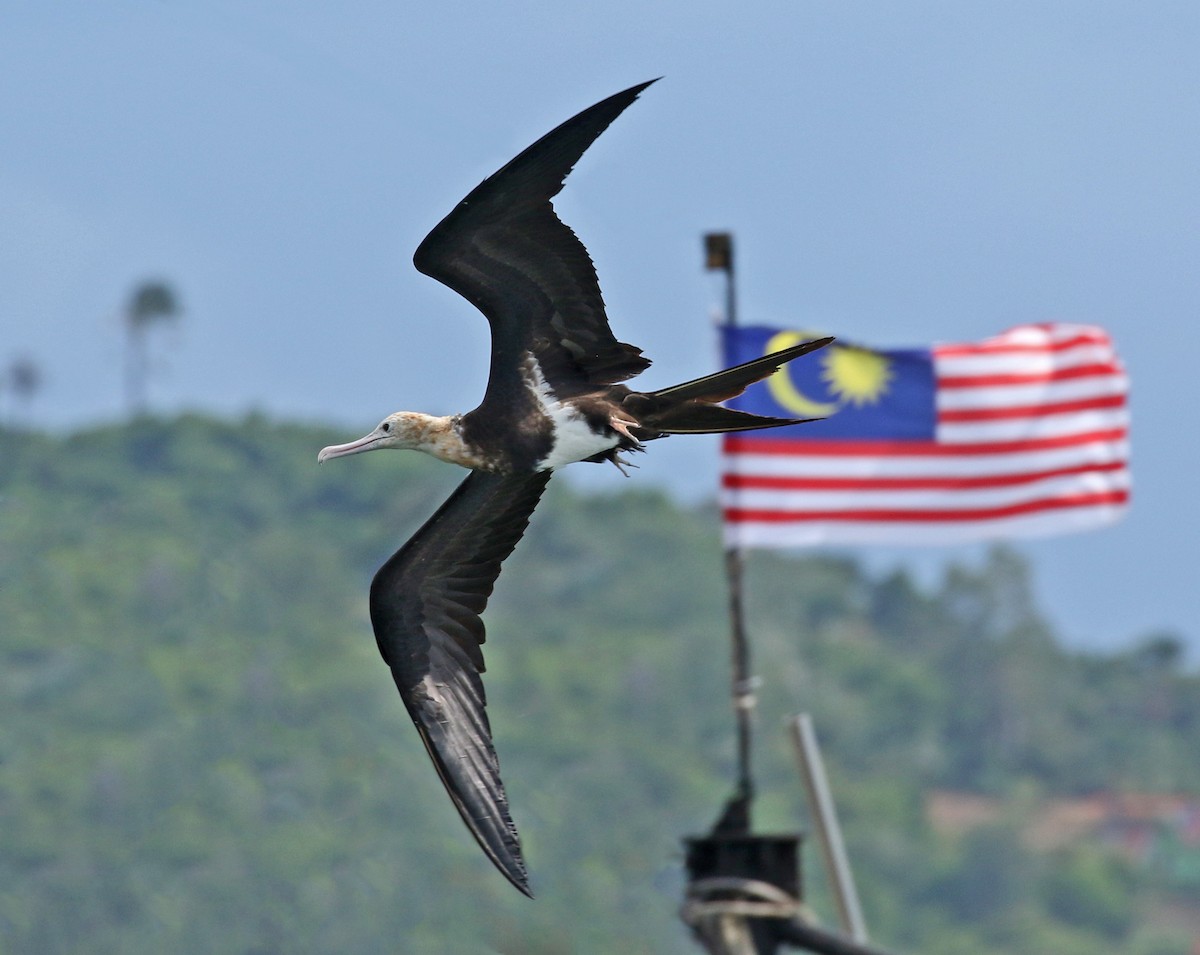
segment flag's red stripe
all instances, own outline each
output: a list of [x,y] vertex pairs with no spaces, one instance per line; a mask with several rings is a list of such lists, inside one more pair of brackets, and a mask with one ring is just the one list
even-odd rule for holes
[[729,489],[791,490],[800,491],[844,491],[960,490],[1014,486],[1032,483],[1052,478],[1098,472],[1120,472],[1128,466],[1126,461],[1113,461],[1096,464],[1086,464],[1034,472],[964,477],[807,477],[752,475],[727,473],[722,476],[722,485]]
[[758,438],[732,434],[725,436],[723,446],[726,453],[764,455],[809,456],[909,457],[981,455],[1032,452],[1104,442],[1120,441],[1127,437],[1127,428],[1115,428],[1104,430],[1027,440],[953,444],[930,441],[866,440],[812,440],[788,438]]
[[935,344],[932,350],[936,356],[956,357],[981,355],[1029,353],[1063,351],[1083,345],[1099,345],[1111,347],[1111,341],[1106,335],[1082,334],[1058,341],[1032,342],[1005,342],[965,344]]
[[1124,395],[1113,395],[1053,403],[1018,406],[939,410],[937,416],[939,423],[997,420],[1047,416],[1082,411],[1125,407],[1126,401]]
[[1126,504],[1130,498],[1127,489],[1109,492],[1075,495],[1037,500],[996,507],[952,510],[912,509],[871,509],[808,511],[792,511],[728,508],[724,510],[724,520],[734,523],[786,523],[816,521],[919,523],[939,523],[992,520],[1052,510]]
[[938,376],[936,385],[940,388],[965,388],[1028,384],[1093,377],[1113,376],[1121,373],[1121,368],[1115,363],[1102,363],[1076,366],[1032,373],[1003,373],[976,375],[952,375]]

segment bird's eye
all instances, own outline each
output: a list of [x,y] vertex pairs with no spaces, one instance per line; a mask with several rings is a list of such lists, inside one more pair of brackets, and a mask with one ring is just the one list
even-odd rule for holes
[[381,426],[381,430],[385,432],[390,432],[390,422],[384,422]]

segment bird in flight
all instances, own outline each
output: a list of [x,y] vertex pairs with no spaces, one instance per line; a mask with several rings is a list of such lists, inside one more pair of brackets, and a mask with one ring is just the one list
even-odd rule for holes
[[370,589],[370,615],[378,646],[447,792],[486,855],[521,892],[531,895],[516,828],[511,818],[485,707],[482,613],[504,562],[522,536],[554,469],[579,461],[631,464],[622,456],[666,435],[742,431],[797,423],[795,419],[758,416],[719,406],[794,358],[825,345],[831,338],[805,342],[721,372],[661,390],[640,393],[622,384],[651,365],[639,348],[617,340],[609,326],[594,266],[581,241],[558,217],[550,203],[585,150],[653,80],[611,96],[559,125],[471,191],[427,236],[414,254],[415,267],[464,296],[488,318],[491,331],[490,373],[482,402],[471,412],[446,416],[396,411],[360,440],[321,449],[318,461],[384,448],[419,450],[472,471],[439,510],[377,571]]

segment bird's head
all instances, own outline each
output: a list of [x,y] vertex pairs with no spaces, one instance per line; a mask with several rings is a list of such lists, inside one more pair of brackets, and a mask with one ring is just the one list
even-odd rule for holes
[[447,417],[437,417],[417,412],[397,412],[387,416],[372,432],[357,440],[344,444],[325,447],[318,453],[318,463],[333,458],[384,448],[421,450],[439,456],[438,451],[452,425],[452,419]]

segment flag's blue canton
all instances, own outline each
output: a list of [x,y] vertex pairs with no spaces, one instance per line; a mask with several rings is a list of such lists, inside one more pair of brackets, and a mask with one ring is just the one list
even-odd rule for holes
[[[727,403],[730,407],[762,415],[804,418],[814,413],[810,406],[826,406],[824,420],[769,432],[771,438],[933,441],[936,426],[935,385],[932,355],[929,349],[872,350],[888,362],[887,380],[875,401],[855,402],[832,384],[830,368],[837,342],[787,365],[783,369],[793,388],[771,388],[766,381],[751,386],[743,395]],[[725,363],[727,367],[765,355],[776,329],[760,327],[722,327]]]

